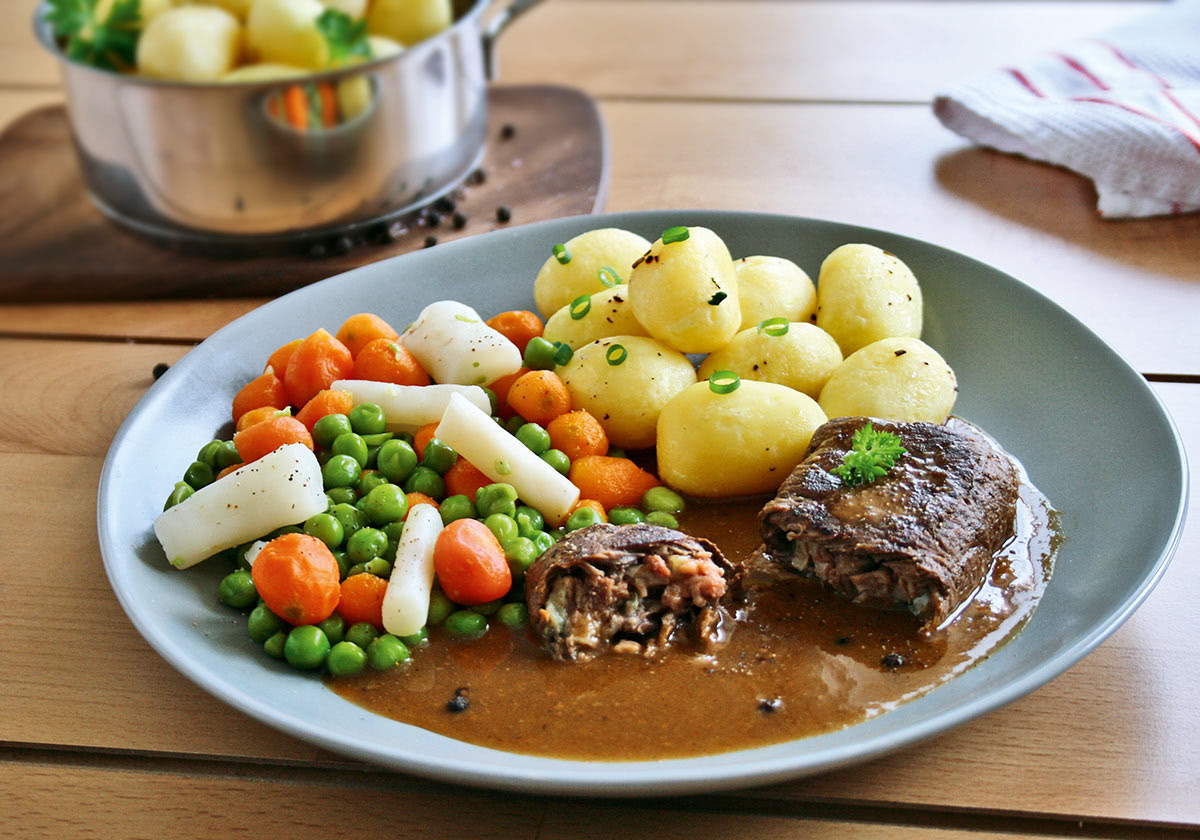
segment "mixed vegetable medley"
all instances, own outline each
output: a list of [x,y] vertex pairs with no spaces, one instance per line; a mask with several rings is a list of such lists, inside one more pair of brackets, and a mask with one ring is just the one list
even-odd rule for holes
[[[668,229],[654,244],[631,232],[600,228],[554,246],[535,283],[535,299],[547,321],[530,311],[505,311],[485,320],[471,307],[449,299],[428,305],[401,333],[376,313],[353,314],[332,334],[323,328],[278,348],[232,401],[233,437],[206,443],[171,492],[154,529],[171,565],[183,569],[217,555],[233,566],[217,587],[220,603],[247,613],[248,633],[268,654],[299,668],[341,676],[397,666],[428,641],[428,627],[440,624],[451,638],[477,639],[495,622],[516,630],[526,625],[524,574],[542,553],[568,532],[602,522],[675,526],[686,495],[720,498],[774,490],[802,458],[814,431],[831,416],[864,415],[906,421],[944,422],[955,400],[954,374],[936,352],[920,341],[921,291],[899,258],[868,245],[844,245],[824,260],[818,290],[799,266],[778,257],[733,259],[718,235],[702,227]],[[707,354],[698,369],[688,354]]]

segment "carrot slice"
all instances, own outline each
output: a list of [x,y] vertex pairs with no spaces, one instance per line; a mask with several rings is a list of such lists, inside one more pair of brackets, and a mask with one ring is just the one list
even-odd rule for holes
[[589,455],[605,455],[609,448],[609,441],[601,424],[590,412],[581,409],[563,414],[551,420],[546,429],[550,436],[552,447],[561,450],[573,461]]
[[355,355],[354,370],[354,378],[359,379],[392,383],[404,385],[428,385],[433,381],[414,356],[398,341],[384,337],[370,341]]
[[353,370],[353,358],[346,346],[325,330],[320,328],[302,341],[289,359],[283,381],[292,405],[298,407],[303,406],[320,391],[328,388],[335,380],[348,378]]
[[443,476],[447,497],[454,495],[466,495],[474,502],[478,489],[493,483],[489,477],[460,456],[456,462]]
[[363,573],[350,576],[341,582],[339,599],[336,610],[347,624],[366,622],[378,628],[383,628],[382,610],[384,597],[389,581],[372,574]]
[[353,357],[357,358],[363,348],[369,343],[381,338],[393,341],[398,339],[399,335],[394,328],[379,316],[371,313],[361,313],[348,317],[334,336],[349,349]]
[[316,422],[326,415],[333,414],[348,414],[354,407],[353,397],[348,391],[334,390],[322,390],[306,403],[296,416],[311,433]]
[[515,412],[529,421],[545,425],[555,418],[569,411],[571,407],[570,395],[565,385],[557,375],[548,370],[534,370],[523,375],[513,383],[507,394],[507,402]]
[[540,318],[533,312],[522,310],[515,310],[500,313],[486,321],[487,325],[499,332],[511,341],[524,354],[527,345],[533,338],[542,336],[544,326]]
[[280,416],[261,422],[234,434],[234,444],[244,463],[249,463],[287,444],[294,443],[301,443],[311,450],[314,445],[310,432],[298,419],[288,416]]
[[322,621],[332,614],[339,600],[339,570],[336,560],[327,546],[320,540],[306,534],[292,533],[277,537],[261,549],[252,566],[252,578],[258,593],[270,610],[294,625],[313,624]]
[[233,419],[235,423],[247,412],[265,406],[281,409],[288,406],[288,397],[283,383],[274,373],[266,372],[247,383],[233,399],[232,410]]
[[586,456],[572,462],[569,475],[570,481],[579,488],[582,497],[598,501],[607,509],[619,506],[633,506],[638,505],[646,491],[661,483],[655,476],[637,466],[634,462],[627,459],[604,456]]

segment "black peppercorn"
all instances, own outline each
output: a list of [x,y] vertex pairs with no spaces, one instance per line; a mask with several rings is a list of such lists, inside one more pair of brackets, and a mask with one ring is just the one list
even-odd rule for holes
[[469,706],[469,688],[465,687],[461,687],[456,689],[453,697],[446,703],[446,709],[452,713],[458,713],[466,711]]
[[496,217],[498,221],[505,223],[511,220],[512,216],[511,208],[505,205],[500,205],[496,211]]
[[904,666],[906,663],[906,658],[901,654],[893,652],[885,655],[882,660],[883,667],[892,668],[898,668]]
[[152,375],[154,380],[157,380],[169,370],[169,365],[164,362],[160,362],[155,364],[152,370]]
[[424,241],[424,247],[429,248],[437,245],[438,241],[437,237],[432,235],[426,237]]
[[758,701],[758,710],[765,714],[774,713],[782,708],[783,702],[781,698],[776,697],[774,698],[763,698]]
[[516,126],[510,123],[508,123],[502,126],[500,134],[501,138],[506,140],[511,139],[516,135]]
[[473,171],[469,177],[468,182],[473,185],[480,185],[486,182],[487,178],[485,170],[480,168]]
[[455,230],[461,230],[466,226],[468,219],[467,215],[460,211],[458,211],[453,214],[452,220],[453,226]]
[[454,200],[446,196],[443,196],[434,203],[433,207],[438,213],[447,214],[452,213],[456,208],[456,204]]

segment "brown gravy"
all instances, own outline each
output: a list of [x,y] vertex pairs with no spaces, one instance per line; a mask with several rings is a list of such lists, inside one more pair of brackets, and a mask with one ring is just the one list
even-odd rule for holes
[[[511,632],[498,622],[481,640],[456,643],[435,627],[429,645],[417,651],[406,666],[384,674],[372,673],[328,683],[339,695],[382,715],[476,745],[514,752],[571,759],[640,760],[687,757],[762,746],[839,729],[866,720],[925,693],[983,659],[1014,634],[1031,615],[1049,577],[1056,536],[1049,504],[1035,488],[1023,481],[1017,515],[1017,535],[996,558],[985,584],[948,627],[926,636],[908,613],[888,613],[858,607],[806,581],[791,579],[751,595],[727,644],[712,656],[700,656],[684,642],[654,660],[609,653],[585,664],[554,662],[527,633]],[[747,559],[759,546],[756,516],[763,499],[692,506],[681,520],[681,530],[713,540],[730,559]],[[460,688],[468,690],[469,708],[456,714],[446,704]]]

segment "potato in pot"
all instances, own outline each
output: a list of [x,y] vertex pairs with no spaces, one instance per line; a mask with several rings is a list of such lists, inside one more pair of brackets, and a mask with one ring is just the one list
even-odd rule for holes
[[627,449],[647,448],[655,444],[657,423],[661,409],[684,389],[696,382],[696,371],[686,356],[651,338],[640,336],[616,336],[598,340],[580,348],[568,364],[558,370],[571,395],[572,407],[586,409],[601,423],[612,445]]
[[628,284],[620,284],[591,295],[586,303],[574,302],[561,308],[547,320],[542,337],[549,341],[562,341],[575,349],[601,338],[617,335],[632,335],[645,336],[647,332],[637,320],[629,303]]
[[681,393],[661,411],[657,431],[658,476],[670,486],[692,496],[713,498],[732,497],[775,491],[803,457],[814,432],[827,418],[814,399],[785,386],[765,382],[743,381],[729,393],[714,393],[708,381],[701,381]]
[[731,370],[743,379],[771,382],[789,387],[816,399],[827,381],[844,359],[835,340],[824,331],[810,323],[788,323],[780,319],[775,321],[768,320],[738,333],[728,345],[706,357],[699,369],[700,379],[706,379],[716,371]]
[[957,392],[956,377],[946,361],[928,345],[916,338],[887,338],[869,345],[850,355],[834,372],[820,394],[819,403],[829,417],[866,416],[904,422],[925,421],[935,423],[945,423],[953,407]]
[[[615,228],[603,228],[585,232],[561,244],[565,247],[561,255],[551,255],[540,269],[534,283],[534,295],[537,307],[544,317],[550,317],[583,294],[590,295],[628,280],[633,263],[643,255],[651,245],[648,241],[635,233]],[[601,273],[604,268],[610,269],[613,274]]]
[[451,26],[454,20],[451,0],[374,0],[367,13],[368,28],[372,33],[388,37],[405,45],[411,45],[437,34]]
[[845,355],[849,355],[871,343],[889,337],[920,337],[922,329],[923,308],[921,290],[913,273],[897,256],[874,246],[862,244],[847,244],[836,249],[824,259],[819,273],[817,324],[835,338]]
[[246,39],[249,51],[262,62],[302,67],[312,70],[323,69],[328,63],[330,50],[325,38],[315,23],[326,7],[316,0],[253,0],[246,23]]
[[799,266],[787,259],[769,256],[748,256],[734,262],[737,279],[743,330],[754,327],[768,318],[782,317],[792,322],[809,322],[815,318],[817,303],[817,291],[811,279]]
[[219,7],[190,6],[169,9],[156,16],[147,25],[138,42],[137,63],[139,73],[148,77],[177,81],[196,82],[218,81],[236,66],[241,49],[241,29],[236,17]]
[[629,279],[631,302],[635,316],[652,336],[683,353],[707,353],[721,348],[731,340],[741,326],[741,313],[737,282],[732,260],[725,244],[713,231],[702,227],[670,229],[667,243],[660,238],[634,267]]

